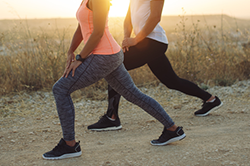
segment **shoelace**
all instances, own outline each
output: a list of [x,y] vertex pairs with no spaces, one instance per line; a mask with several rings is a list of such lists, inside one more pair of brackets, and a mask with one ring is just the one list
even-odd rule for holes
[[206,101],[203,101],[202,107],[204,107],[206,103]]
[[162,132],[161,137],[160,135],[159,140],[165,137],[164,136],[165,134],[166,130],[165,128]]
[[59,142],[57,145],[57,146],[54,147],[52,151],[61,151],[62,150],[62,146]]
[[99,122],[102,122],[105,118],[107,115],[105,113],[104,115],[99,117]]

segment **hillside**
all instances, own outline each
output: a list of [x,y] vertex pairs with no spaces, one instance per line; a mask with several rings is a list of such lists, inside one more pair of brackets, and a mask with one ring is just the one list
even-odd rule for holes
[[[55,27],[59,29],[64,28],[68,28],[72,30],[75,30],[77,24],[77,20],[74,18],[52,18],[50,19],[27,19],[5,20],[0,20],[0,32],[6,31],[15,26],[19,26],[20,24],[24,24],[28,25],[29,28],[34,29],[44,27]],[[223,19],[225,28],[234,27],[237,25],[240,28],[245,28],[250,26],[250,19],[243,19],[235,18],[225,15],[184,15],[187,25],[189,26],[195,23],[196,23],[198,19],[200,22],[200,26],[206,26],[206,24],[211,26],[216,25],[219,27]],[[182,16],[162,16],[161,23],[161,24],[166,30],[167,31],[172,32],[176,26],[176,24],[179,24]],[[123,21],[124,18],[120,17],[116,18],[117,17],[110,17],[109,20],[111,28],[113,26],[122,27]]]

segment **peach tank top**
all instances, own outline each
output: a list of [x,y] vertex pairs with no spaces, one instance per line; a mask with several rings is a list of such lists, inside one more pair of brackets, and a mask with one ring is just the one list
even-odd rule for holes
[[[85,43],[85,45],[93,31],[93,13],[87,6],[87,4],[88,0],[85,0],[80,6],[78,10],[77,9],[76,17],[80,25],[81,29],[81,31],[84,43]],[[91,54],[95,54],[108,55],[117,53],[122,49],[114,39],[110,33],[108,27],[108,19],[107,17],[104,33],[99,43],[96,47],[92,52]]]

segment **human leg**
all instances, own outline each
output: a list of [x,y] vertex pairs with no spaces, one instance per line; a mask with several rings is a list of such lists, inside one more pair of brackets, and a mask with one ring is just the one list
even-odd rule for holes
[[[129,48],[129,51],[126,51],[124,54],[124,61],[123,63],[125,67],[128,71],[131,70],[141,67],[148,63],[152,58],[151,58],[154,52],[158,50],[157,49],[155,46],[156,45],[152,45],[152,41],[154,41],[154,40],[147,38],[146,38],[140,42],[136,45]],[[112,115],[118,116],[118,110],[119,100],[118,96],[120,96],[116,91],[109,86],[109,91],[108,89],[109,97],[109,105],[107,113],[107,114],[110,118]],[[165,51],[167,47],[165,49],[163,48],[162,52],[166,52]]]
[[63,132],[63,136],[64,140],[69,141],[74,140],[74,121],[75,113],[73,103],[70,96],[71,93],[77,90],[88,86],[94,83],[103,78],[108,74],[114,70],[122,61],[117,62],[114,58],[105,55],[101,56],[96,55],[92,55],[87,58],[85,62],[78,67],[75,72],[75,76],[73,78],[70,74],[67,78],[63,77],[58,80],[53,87],[53,92],[55,99],[58,113],[62,128]]
[[[44,154],[42,158],[49,159],[59,159],[71,157],[75,157],[81,155],[81,151],[79,151],[79,144],[75,142],[75,134],[74,127],[75,113],[73,103],[70,94],[76,90],[86,87],[96,82],[102,78],[109,74],[122,63],[123,56],[119,55],[113,55],[92,55],[89,57],[76,69],[74,77],[71,76],[71,72],[67,78],[63,77],[58,80],[53,87],[53,92],[56,103],[58,115],[59,117],[63,133],[63,139],[59,142],[58,146],[51,151]],[[77,153],[72,147],[78,148]]]
[[[109,85],[108,88],[108,108],[106,114],[101,117],[98,122],[88,126],[89,131],[90,130],[100,131],[109,130],[115,130],[120,129],[122,128],[118,114],[118,111],[119,103],[121,95],[118,93]],[[129,48],[129,51],[124,52],[124,65],[127,70],[131,70],[142,66],[146,64],[148,60],[147,53],[151,51],[153,53],[155,48],[150,46],[152,41],[151,39],[147,38],[146,38],[140,42],[136,45]]]
[[167,49],[168,45],[159,42],[151,39],[146,39],[141,43],[139,43],[137,47],[132,47],[129,51],[125,53],[124,60],[124,64],[127,70],[130,70],[141,66],[147,63],[149,67],[155,76],[166,86],[171,89],[177,90],[183,93],[202,99],[204,102],[201,109],[195,112],[195,116],[206,116],[210,112],[218,108],[223,105],[223,104],[218,97],[214,96],[206,91],[205,91],[198,86],[192,82],[185,79],[179,78],[174,71],[168,59],[165,54]]
[[186,94],[189,95],[197,97],[203,100],[204,102],[201,109],[195,112],[196,117],[197,116],[204,116],[208,115],[211,111],[217,109],[223,105],[223,104],[218,97],[212,95],[206,91],[205,91],[198,86],[192,82],[178,77],[174,71],[168,59],[165,55],[166,54],[163,54],[157,58],[152,60],[148,62],[148,65],[151,70],[158,79],[166,86],[171,89],[177,90]]
[[166,86],[171,89],[177,90],[188,95],[194,96],[199,98],[205,101],[209,99],[212,95],[198,87],[197,85],[192,82],[178,77],[174,71],[168,59],[165,55],[166,54],[162,54],[160,57],[159,55],[157,59],[152,59],[152,60],[148,62],[148,65],[151,70],[156,77]]
[[[132,47],[130,47],[129,51],[125,52],[124,57],[124,66],[128,71],[142,66],[147,64],[155,76],[166,86],[171,89],[174,89],[189,95],[197,97],[205,101],[213,100],[216,97],[198,87],[197,85],[192,82],[178,77],[174,71],[168,59],[165,54],[168,46],[167,44],[161,43],[151,39],[147,38],[143,40],[143,41]],[[110,117],[115,116],[113,117],[118,117],[118,108],[120,96],[111,88],[109,88],[109,108],[106,114]]]
[[88,126],[88,130],[99,131],[114,130],[118,130],[122,128],[122,126],[120,122],[120,119],[118,115],[118,108],[121,95],[114,90],[109,84],[108,87],[108,106],[107,113],[100,117],[100,118],[97,122],[93,124]]
[[[126,51],[124,54],[124,61],[123,63],[125,67],[128,71],[133,69],[138,68],[144,65],[148,62],[149,58],[147,55],[147,52],[154,50],[154,48],[150,47],[151,43],[151,39],[147,38],[146,38],[140,42],[136,45],[129,48],[129,51]],[[120,95],[111,87],[109,85],[108,89],[109,107],[108,105],[107,115],[110,117],[117,117],[118,115],[118,108],[120,99]]]
[[174,89],[191,96],[197,97],[203,100],[204,102],[201,109],[195,112],[195,116],[205,116],[213,110],[217,109],[223,105],[223,104],[218,97],[212,95],[206,91],[203,90],[198,86],[192,82],[178,77],[174,71],[168,59],[165,54],[167,49],[168,45],[151,39],[145,39],[144,43],[137,47],[131,47],[130,51],[126,52],[124,59],[124,64],[127,70],[130,70],[141,66],[147,63],[149,67],[155,76],[166,86],[171,89]]
[[[172,141],[176,141],[185,138],[185,135],[182,128],[178,128],[170,117],[162,107],[159,103],[152,98],[144,94],[136,87],[127,71],[126,70],[123,64],[122,64],[114,71],[106,77],[105,78],[111,87],[124,97],[127,100],[138,106],[155,118],[164,125],[164,128],[168,131],[169,131],[168,133],[164,132],[164,136],[165,137],[160,140],[157,142],[150,142],[154,145],[158,144],[159,142],[160,141],[161,145],[164,145],[169,143]],[[165,135],[169,135],[170,131],[175,132],[175,133],[181,131],[179,134],[166,137]]]
[[122,64],[115,70],[105,78],[105,79],[113,89],[117,91],[120,94],[127,100],[137,105],[143,109],[148,113],[159,121],[165,126],[169,128],[175,124],[172,120],[161,106],[160,104],[150,97],[142,93],[134,84],[130,76],[126,70],[123,64]]

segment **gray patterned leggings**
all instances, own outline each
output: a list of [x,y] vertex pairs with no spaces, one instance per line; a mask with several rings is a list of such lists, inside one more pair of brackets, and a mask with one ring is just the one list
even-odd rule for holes
[[159,121],[167,128],[168,128],[174,125],[173,121],[159,103],[150,97],[144,94],[136,87],[131,78],[129,74],[125,68],[123,64],[123,54],[121,50],[119,53],[110,55],[98,55],[92,54],[76,69],[74,78],[71,74],[71,72],[67,78],[62,77],[54,84],[53,88],[53,92],[55,99],[58,113],[63,133],[63,137],[65,141],[70,141],[75,139],[74,123],[75,117],[75,112],[72,100],[70,94],[75,91],[82,88],[86,87],[94,83],[103,78],[107,81],[110,86],[127,100],[137,105]]

